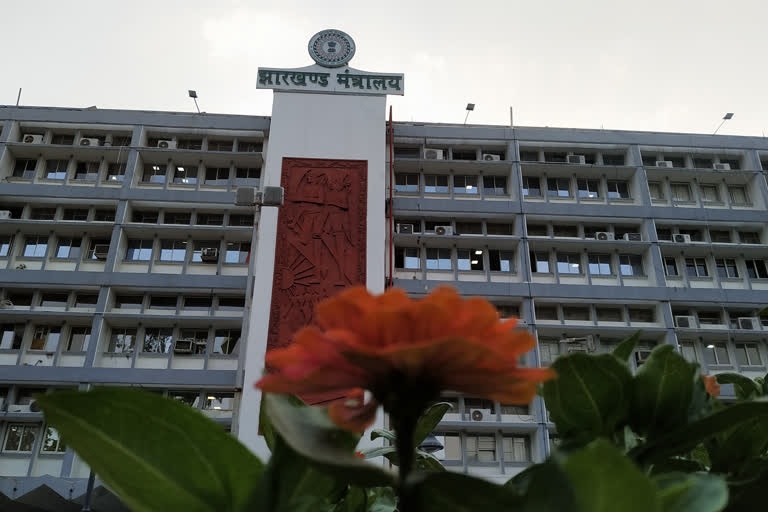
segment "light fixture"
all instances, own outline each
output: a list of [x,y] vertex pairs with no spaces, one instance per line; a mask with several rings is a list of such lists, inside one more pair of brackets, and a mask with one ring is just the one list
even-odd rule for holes
[[221,407],[219,406],[214,406],[213,409],[216,410],[221,410]]
[[471,185],[467,185],[464,187],[468,190],[470,190],[474,187]]
[[475,104],[473,103],[468,103],[466,106],[466,110],[467,112],[465,117],[464,124],[466,124],[469,113],[474,110],[475,106]]
[[476,250],[475,253],[476,255],[480,255],[482,254],[482,250]]
[[706,348],[710,349],[714,349],[715,347],[715,345],[710,343],[711,344],[708,344]]
[[717,128],[713,133],[713,135],[716,134],[725,121],[732,119],[735,113],[729,112],[724,115],[720,124]]
[[183,172],[184,172],[185,168],[184,170],[184,167],[177,167],[177,170]]
[[207,399],[210,400],[215,400],[218,399],[214,396],[208,396]]
[[197,94],[195,90],[188,90],[189,97],[193,99],[195,103],[198,113],[199,114],[200,114],[200,110],[197,101]]
[[471,260],[471,264],[478,264],[478,260]]

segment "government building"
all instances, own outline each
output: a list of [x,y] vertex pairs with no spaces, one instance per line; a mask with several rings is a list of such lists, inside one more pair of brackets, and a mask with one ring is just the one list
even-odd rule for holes
[[[31,396],[60,389],[88,389],[94,386],[134,386],[183,402],[219,423],[263,457],[268,453],[257,428],[260,396],[252,385],[263,372],[265,351],[290,343],[292,332],[312,319],[314,304],[347,286],[363,283],[376,293],[393,284],[418,298],[447,283],[466,296],[482,296],[496,304],[502,317],[517,316],[537,337],[537,348],[525,356],[525,365],[547,365],[567,351],[606,352],[637,329],[643,336],[629,364],[637,369],[655,345],[670,344],[709,374],[725,371],[763,377],[768,370],[768,321],[756,315],[768,302],[768,140],[759,137],[387,121],[386,94],[404,94],[405,76],[394,73],[372,73],[348,67],[355,43],[341,31],[321,31],[309,44],[315,64],[299,69],[260,68],[258,88],[274,89],[271,116],[44,107],[0,106],[0,509],[7,500],[38,506],[82,501],[90,468],[45,423]],[[451,469],[503,482],[531,463],[543,460],[559,439],[540,397],[528,405],[495,403],[470,396],[447,396],[453,406],[435,433],[438,457]],[[118,502],[97,482],[94,510],[120,510]],[[267,202],[267,187],[283,187],[283,205]]]

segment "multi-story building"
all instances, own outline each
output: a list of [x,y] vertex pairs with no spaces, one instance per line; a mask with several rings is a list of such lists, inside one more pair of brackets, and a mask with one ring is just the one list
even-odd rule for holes
[[[768,364],[768,323],[756,314],[768,301],[768,142],[763,138],[600,130],[408,123],[394,123],[391,138],[385,132],[384,97],[276,91],[272,117],[85,109],[0,107],[0,492],[15,499],[45,484],[68,499],[82,495],[89,469],[44,421],[30,397],[45,390],[111,385],[139,386],[184,402],[216,420],[258,452],[255,422],[259,407],[251,383],[262,368],[275,289],[286,290],[309,274],[296,267],[289,283],[276,258],[278,213],[235,205],[235,188],[280,185],[282,157],[341,158],[368,163],[362,227],[339,223],[332,233],[363,232],[363,281],[376,291],[388,280],[418,297],[443,284],[455,285],[466,296],[483,296],[496,303],[502,316],[519,316],[539,341],[524,363],[547,365],[562,352],[606,352],[624,337],[642,328],[642,338],[630,364],[639,366],[655,344],[672,343],[685,357],[699,362],[705,372],[736,371],[752,377],[765,375]],[[540,398],[527,405],[494,403],[472,397],[446,396],[454,405],[435,434],[445,448],[435,453],[452,469],[503,481],[528,464],[545,459],[557,437]],[[302,209],[321,201],[305,194]],[[392,207],[385,208],[392,175]],[[282,173],[288,203],[292,189]],[[301,296],[296,307],[311,307]]]

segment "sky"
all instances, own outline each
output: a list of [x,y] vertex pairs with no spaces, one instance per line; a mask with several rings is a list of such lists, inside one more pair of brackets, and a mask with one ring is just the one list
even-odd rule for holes
[[350,66],[364,71],[405,73],[405,97],[388,97],[396,121],[463,123],[468,101],[476,104],[468,123],[508,125],[512,106],[516,125],[713,133],[726,111],[736,114],[718,133],[763,136],[768,132],[768,63],[766,59],[768,3],[763,0],[649,0],[630,2],[619,0],[457,1],[389,0],[385,2],[334,0],[238,1],[234,0],[26,1],[0,0],[0,41],[4,50],[0,79],[0,104],[14,104],[21,86],[21,105],[185,111],[196,110],[186,91],[195,88],[203,112],[270,116],[272,91],[255,89],[258,67],[302,67],[313,63],[307,52],[307,40],[320,29],[337,28],[350,34],[358,47]]

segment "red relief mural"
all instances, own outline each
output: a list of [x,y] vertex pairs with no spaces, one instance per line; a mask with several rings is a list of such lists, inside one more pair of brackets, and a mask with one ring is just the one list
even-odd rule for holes
[[315,303],[334,295],[346,287],[366,283],[366,233],[367,161],[294,158],[283,158],[281,184],[285,191],[285,203],[279,209],[274,274],[267,350],[287,346],[298,329],[312,323]]

